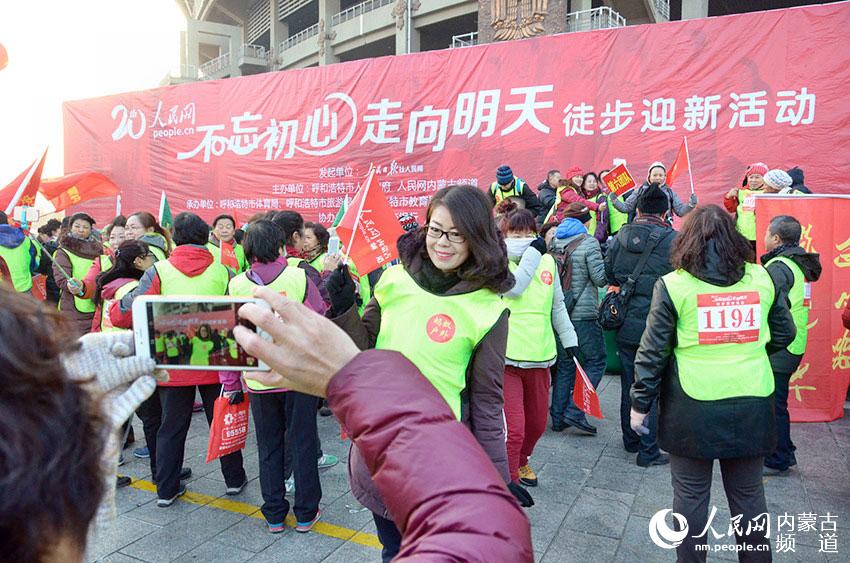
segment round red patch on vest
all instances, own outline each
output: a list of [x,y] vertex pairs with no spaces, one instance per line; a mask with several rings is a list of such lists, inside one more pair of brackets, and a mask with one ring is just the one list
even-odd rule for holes
[[553,281],[553,277],[550,271],[543,271],[541,274],[541,281],[546,285],[552,285]]
[[443,314],[437,314],[430,317],[426,325],[427,336],[433,341],[439,343],[444,343],[450,341],[453,337],[455,333],[455,323],[450,316]]

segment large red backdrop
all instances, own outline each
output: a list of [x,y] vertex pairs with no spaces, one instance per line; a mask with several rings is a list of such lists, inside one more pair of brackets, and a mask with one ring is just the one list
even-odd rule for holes
[[[374,162],[381,185],[395,210],[421,212],[430,194],[444,185],[461,182],[489,185],[499,164],[509,164],[517,175],[536,185],[550,169],[579,165],[585,169],[610,167],[613,158],[624,158],[639,181],[652,161],[672,162],[683,136],[688,135],[696,191],[702,202],[720,201],[722,193],[740,183],[747,162],[764,161],[771,167],[803,166],[809,185],[819,192],[846,192],[850,170],[850,105],[846,103],[850,82],[850,3],[837,4],[561,35],[520,41],[349,62],[330,66],[195,83],[65,103],[65,173],[88,169],[103,171],[123,189],[123,210],[157,210],[161,189],[166,191],[173,211],[190,209],[205,217],[235,210],[240,221],[263,209],[292,208],[310,219],[328,222]],[[84,205],[102,220],[114,213],[114,201],[102,200]],[[675,187],[686,196],[689,182],[680,178]]]

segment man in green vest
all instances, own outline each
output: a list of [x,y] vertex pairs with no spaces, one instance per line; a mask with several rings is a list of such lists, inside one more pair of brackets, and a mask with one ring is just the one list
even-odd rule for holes
[[542,211],[542,206],[538,198],[524,180],[515,176],[511,168],[506,165],[502,165],[497,169],[496,176],[496,181],[490,185],[489,193],[491,201],[495,207],[504,200],[511,197],[522,199],[525,203],[525,207],[536,217],[540,215]]
[[5,213],[0,212],[0,257],[6,264],[9,270],[11,283],[17,292],[29,292],[32,287],[32,275],[37,272],[38,262],[36,248],[21,229],[8,224],[8,219]]
[[796,465],[795,448],[790,436],[790,419],[787,404],[790,378],[800,364],[806,349],[811,291],[811,283],[819,279],[822,269],[818,254],[808,252],[799,245],[802,230],[799,222],[794,217],[782,215],[772,218],[765,236],[765,248],[767,253],[760,257],[778,291],[788,296],[789,306],[796,328],[796,337],[787,348],[775,350],[768,349],[770,362],[775,382],[775,407],[777,430],[777,446],[773,453],[765,458],[766,473],[781,473]]

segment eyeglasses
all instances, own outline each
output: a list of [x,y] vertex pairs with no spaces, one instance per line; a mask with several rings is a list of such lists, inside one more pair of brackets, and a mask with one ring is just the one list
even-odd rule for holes
[[448,241],[454,243],[462,243],[466,241],[465,235],[455,232],[445,231],[429,224],[427,227],[427,236],[431,238],[438,239],[442,238],[444,234]]

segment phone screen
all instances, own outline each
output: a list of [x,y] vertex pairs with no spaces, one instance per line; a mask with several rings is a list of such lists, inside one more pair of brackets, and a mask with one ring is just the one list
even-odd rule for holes
[[233,337],[233,328],[239,324],[253,331],[257,330],[252,323],[238,317],[237,310],[243,303],[223,302],[176,302],[154,302],[146,303],[150,353],[159,367],[171,367],[188,366],[196,369],[206,365],[212,368],[255,369],[259,366],[257,359],[247,354]]

